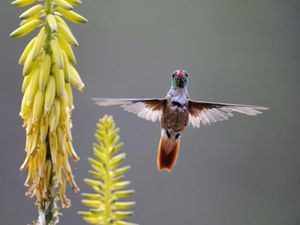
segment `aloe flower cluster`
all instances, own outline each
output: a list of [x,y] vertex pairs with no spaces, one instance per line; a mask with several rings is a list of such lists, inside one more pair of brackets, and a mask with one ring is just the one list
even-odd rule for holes
[[45,205],[51,196],[54,194],[50,187],[57,187],[59,191],[62,207],[69,207],[71,203],[65,194],[66,186],[68,181],[76,193],[79,189],[74,180],[73,175],[69,161],[69,155],[75,161],[79,159],[73,147],[71,130],[72,126],[71,116],[71,112],[74,108],[73,104],[72,85],[81,92],[85,87],[75,67],[76,59],[72,48],[78,46],[78,42],[64,19],[79,24],[86,23],[87,19],[73,11],[73,7],[80,4],[81,0],[15,0],[12,5],[20,7],[30,6],[27,10],[20,15],[21,22],[19,28],[12,32],[11,36],[17,38],[22,37],[34,31],[38,30],[36,36],[28,43],[20,57],[19,64],[23,66],[23,83],[22,87],[23,97],[20,114],[24,121],[24,127],[26,127],[26,157],[21,167],[21,171],[28,171],[28,175],[24,185],[29,188],[27,194],[32,197],[36,196],[38,205],[40,209],[45,209]]
[[85,221],[91,224],[106,225],[137,225],[123,220],[126,219],[134,213],[129,209],[136,203],[132,201],[125,201],[121,199],[127,198],[133,194],[134,190],[126,189],[130,184],[130,182],[125,180],[125,174],[130,168],[130,166],[121,166],[126,157],[126,153],[117,153],[123,148],[123,143],[119,141],[119,128],[116,128],[114,120],[111,116],[104,116],[97,125],[97,131],[95,135],[97,141],[94,145],[94,158],[88,158],[93,170],[88,171],[92,179],[84,179],[85,183],[91,187],[96,193],[83,193],[82,196],[83,197],[82,202],[85,206],[90,207],[89,211],[80,211],[79,213]]

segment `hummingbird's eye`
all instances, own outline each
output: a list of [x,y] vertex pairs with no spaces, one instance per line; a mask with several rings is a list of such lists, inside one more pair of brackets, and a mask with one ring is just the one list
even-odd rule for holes
[[175,76],[175,74],[172,74],[172,78],[176,77]]

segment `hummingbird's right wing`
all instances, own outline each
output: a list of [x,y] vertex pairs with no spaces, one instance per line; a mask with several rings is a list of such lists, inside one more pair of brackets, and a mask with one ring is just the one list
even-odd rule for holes
[[206,125],[212,123],[210,122],[215,122],[225,120],[234,115],[231,113],[236,112],[244,114],[251,116],[255,116],[262,113],[261,110],[267,110],[268,108],[260,106],[248,105],[233,104],[223,103],[212,102],[196,101],[189,100],[188,108],[189,114],[189,123],[194,127],[200,127],[200,124]]
[[166,103],[166,99],[133,99],[127,98],[129,99],[111,98],[93,98],[93,99],[97,105],[104,106],[108,106],[119,105],[127,111],[136,114],[137,116],[147,120],[152,120],[150,121],[154,122],[161,119],[162,113],[164,106]]

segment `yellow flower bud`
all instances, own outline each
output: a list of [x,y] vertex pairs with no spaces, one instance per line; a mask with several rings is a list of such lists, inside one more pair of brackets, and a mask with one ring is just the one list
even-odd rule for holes
[[28,56],[25,61],[22,73],[24,77],[25,76],[28,75],[32,70],[33,66],[34,68],[35,62],[32,60],[33,56],[33,49],[31,49],[30,54],[29,52]]
[[[70,29],[67,25],[62,23],[58,23],[58,30],[60,34],[61,34],[64,39],[73,46],[79,46],[78,42],[74,36]],[[58,17],[57,15],[56,19]]]
[[43,117],[40,120],[40,143],[42,146],[45,142],[46,138],[48,134],[49,122],[49,117],[47,116]]
[[73,6],[71,4],[64,0],[53,0],[56,5],[63,8],[67,10],[69,10],[73,9]]
[[24,93],[29,85],[34,72],[35,71],[31,71],[28,75],[24,77],[22,85],[22,93]]
[[29,89],[27,88],[23,96],[21,105],[20,116],[24,118],[28,116],[27,115],[30,109],[29,110],[29,105],[27,105],[29,93]]
[[36,38],[33,38],[27,45],[23,51],[19,59],[19,63],[20,65],[24,65],[25,61],[33,47],[35,42]]
[[57,99],[55,99],[49,116],[49,120],[50,132],[55,132],[56,129],[60,118],[60,101]]
[[32,119],[33,117],[32,121],[34,124],[37,123],[37,122],[40,118],[41,114],[43,110],[44,98],[45,94],[44,91],[40,90],[38,90],[38,92],[36,94],[33,105],[33,112]]
[[45,94],[45,99],[44,110],[45,114],[48,114],[50,111],[55,98],[56,89],[55,84],[55,80],[53,76],[51,75],[48,82]]
[[63,69],[65,82],[69,83],[70,81],[70,72],[69,67],[70,63],[65,51],[63,53],[64,64],[64,68]]
[[57,128],[57,132],[58,146],[59,152],[64,155],[68,154],[67,153],[66,144],[66,133],[64,132],[63,131],[61,127],[59,126]]
[[54,15],[50,14],[48,14],[46,18],[48,24],[50,28],[52,33],[56,33],[58,30],[56,21]]
[[70,84],[69,83],[65,83],[65,92],[67,93],[68,99],[69,109],[72,110],[74,109],[73,101],[73,97],[72,88]]
[[71,10],[66,10],[62,8],[59,7],[54,10],[59,13],[72,22],[79,24],[85,23],[89,21],[88,20],[82,16],[75,12]]
[[22,19],[27,19],[34,16],[42,10],[44,9],[44,6],[40,4],[39,4],[37,5],[36,5],[30,8],[23,13],[21,14],[19,18]]
[[49,137],[50,148],[51,156],[52,161],[54,166],[58,165],[57,164],[57,137],[55,132],[50,132]]
[[35,71],[33,71],[32,77],[30,83],[28,87],[29,91],[27,103],[27,105],[32,105],[35,95],[38,89],[39,77],[39,69],[35,69]]
[[22,19],[20,23],[18,24],[21,26],[28,23],[29,22],[34,20],[37,19],[41,18],[44,14],[45,12],[46,11],[43,10],[39,11],[39,12],[32,16],[27,19]]
[[29,151],[31,156],[35,155],[35,153],[36,153],[39,141],[39,131],[38,126],[36,126],[33,133],[32,134],[32,140],[33,138],[31,148]]
[[11,4],[18,7],[23,7],[31,4],[37,1],[38,0],[16,0],[11,3]]
[[56,94],[58,98],[61,98],[63,96],[64,92],[64,82],[65,82],[64,78],[64,74],[63,70],[59,69],[55,64],[53,67],[53,74],[55,79],[56,89]]
[[46,32],[45,27],[42,27],[37,36],[32,51],[33,51],[31,59],[34,60],[36,60],[39,55],[40,54],[43,47],[44,43],[45,40],[47,35],[46,36]]
[[75,161],[79,160],[79,157],[75,151],[73,147],[72,142],[67,142],[67,150],[69,154],[70,154],[74,161],[75,159]]
[[69,67],[70,75],[70,81],[74,87],[78,89],[79,91],[83,91],[84,85],[84,84],[81,79],[77,71],[74,67],[70,65]]
[[63,57],[61,49],[56,39],[52,39],[50,42],[50,44],[52,52],[52,56],[53,60],[60,69],[63,69]]
[[72,49],[72,47],[65,39],[60,36],[62,35],[58,35],[58,40],[59,44],[63,49],[69,60],[73,65],[76,64],[76,59],[74,53]]
[[25,24],[13,31],[10,35],[12,37],[19,38],[25,36],[31,32],[40,25],[42,24],[42,21],[38,19],[34,19],[36,20],[33,20]]
[[47,85],[50,73],[51,65],[51,57],[47,54],[45,55],[44,55],[41,61],[39,76],[39,87],[41,90],[45,90],[46,86]]

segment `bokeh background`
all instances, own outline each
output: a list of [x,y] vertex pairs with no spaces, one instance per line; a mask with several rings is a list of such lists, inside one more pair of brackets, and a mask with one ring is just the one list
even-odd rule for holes
[[[72,166],[82,192],[91,191],[82,181],[90,167],[86,158],[92,155],[92,145],[97,120],[105,114],[112,114],[121,130],[121,139],[125,142],[126,162],[133,167],[127,176],[136,192],[132,198],[136,201],[135,214],[130,221],[145,225],[300,225],[300,121],[299,117],[300,109],[300,2],[296,0],[167,0],[84,0],[77,11],[89,18],[89,23],[83,26],[71,26],[81,45],[76,50],[79,71],[86,85],[84,94],[75,92],[75,110],[73,114],[73,127],[74,143],[81,160]],[[138,118],[117,107],[101,108],[93,104],[89,97],[163,97],[169,89],[171,72],[178,68],[186,69],[190,74],[190,95],[193,99],[264,105],[271,109],[256,118],[238,115],[225,122],[221,122],[202,129],[187,129],[183,137],[179,159],[173,173],[158,173],[156,166],[156,152],[160,134],[159,125]],[[19,167],[24,158],[25,132],[18,114],[21,101],[22,68],[17,65],[19,56],[30,37],[17,40],[9,39],[9,33],[18,26],[17,16],[24,10],[11,7],[9,0],[1,1],[0,12],[0,65],[1,71],[0,94],[1,145],[0,170],[0,223],[4,225],[28,224],[38,216],[32,200],[25,197],[23,183],[26,176],[20,174]],[[86,208],[80,203],[80,196],[69,189],[68,194],[73,203],[73,208],[62,211],[61,224],[79,225],[85,222],[75,213]]]

